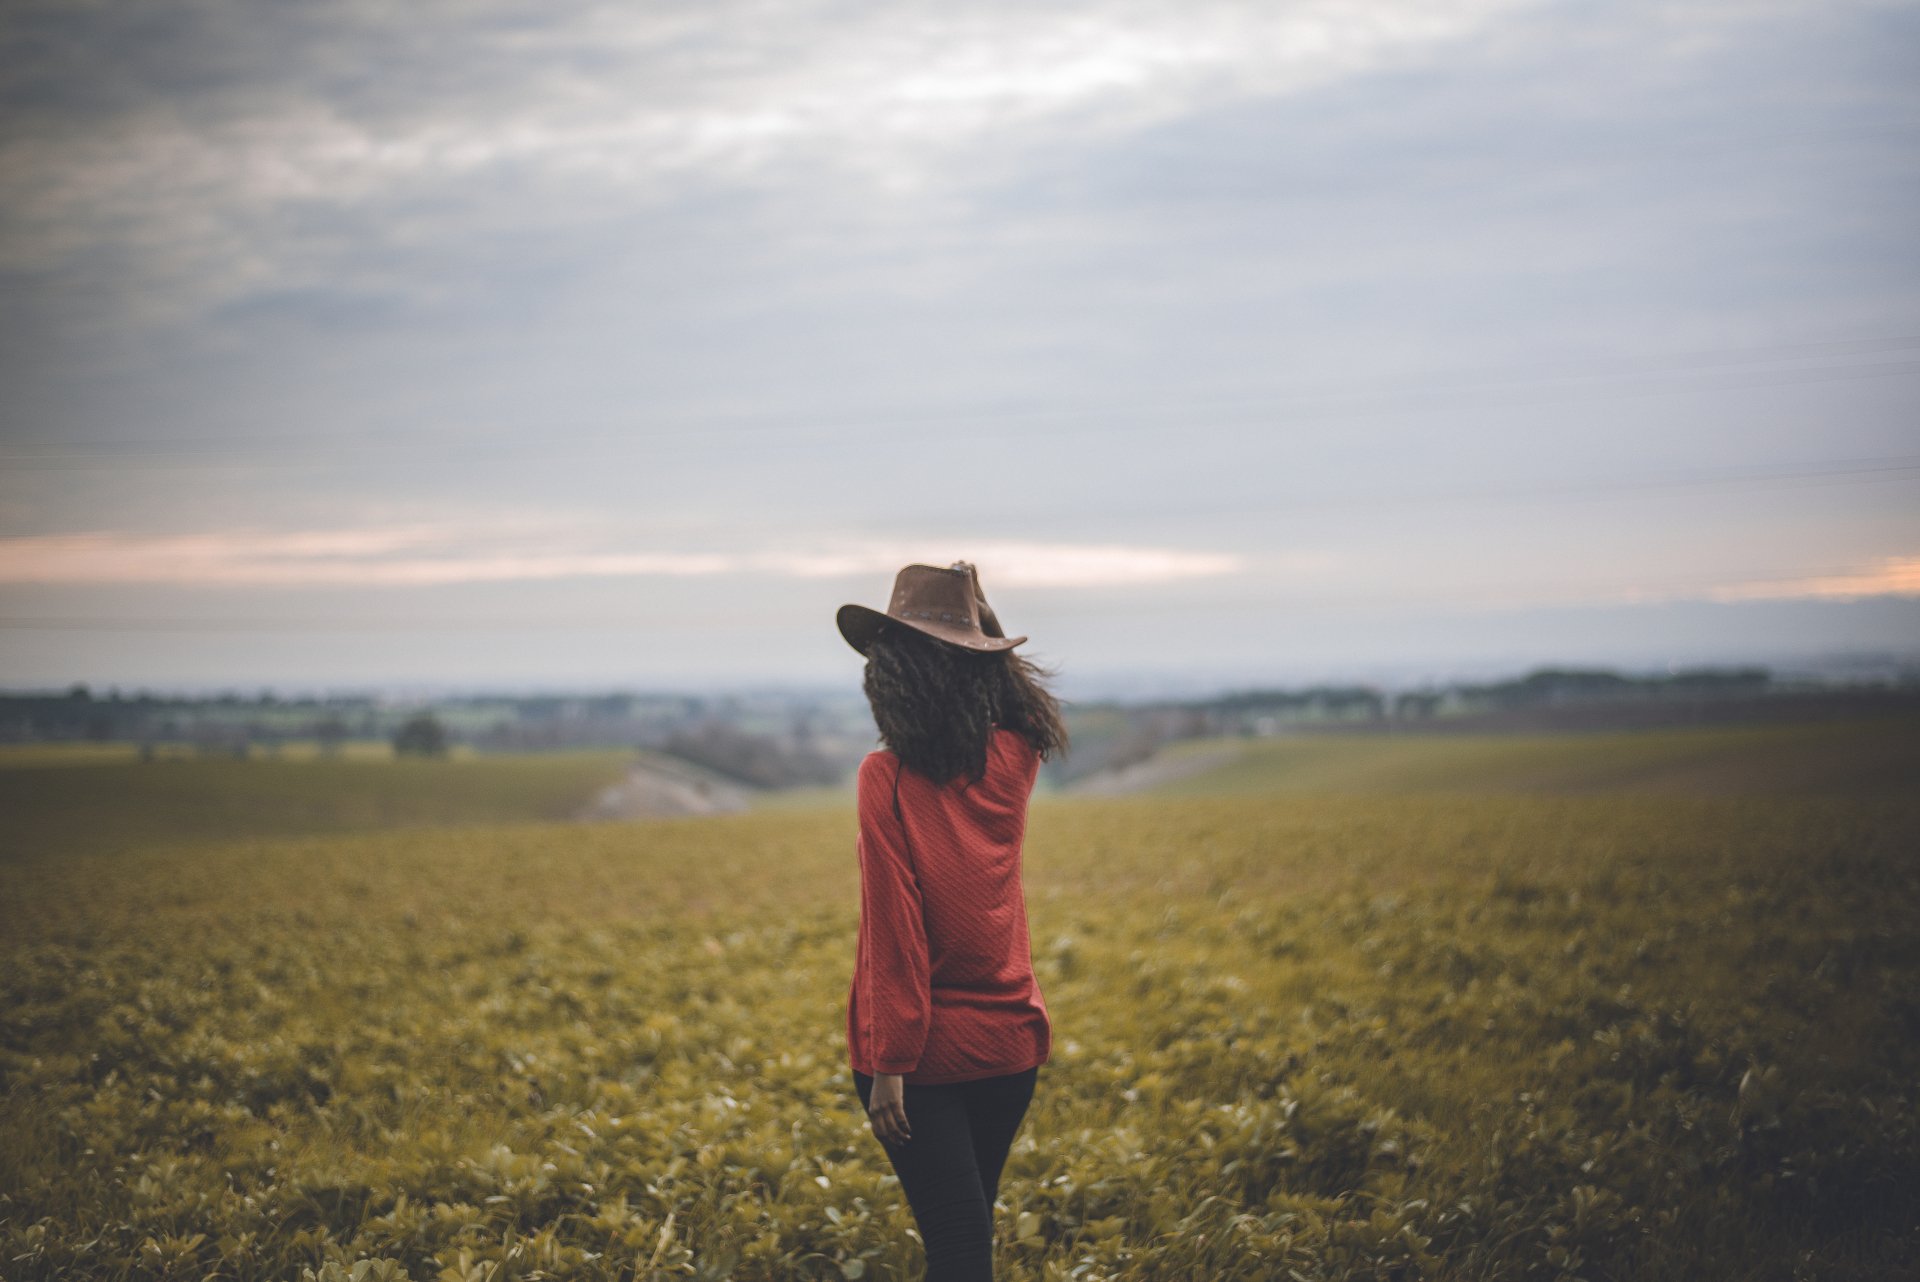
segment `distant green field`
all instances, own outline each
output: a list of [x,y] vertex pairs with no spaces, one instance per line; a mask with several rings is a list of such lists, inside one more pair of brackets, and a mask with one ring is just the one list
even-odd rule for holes
[[182,758],[140,763],[131,753],[117,761],[80,750],[74,764],[24,752],[17,760],[0,753],[0,861],[46,854],[110,853],[175,842],[567,817],[607,783],[621,778],[633,756],[621,750],[431,760],[372,757],[257,759]]
[[[1026,868],[1035,964],[1055,1025],[1055,1049],[1001,1186],[999,1268],[1008,1279],[1891,1278],[1920,1268],[1920,806],[1884,725],[1705,740],[1684,733],[1549,741],[1274,740],[1185,795],[1035,802]],[[0,813],[17,859],[0,865],[0,1267],[6,1278],[291,1279],[373,1261],[365,1276],[468,1282],[504,1278],[904,1279],[919,1276],[910,1216],[853,1095],[842,1033],[859,898],[851,807],[821,804],[719,818],[590,825],[525,820],[381,830],[378,807],[328,800],[341,832],[271,836],[276,802],[220,796],[262,780],[318,802],[257,762],[156,767],[110,825],[83,813],[81,777],[111,782],[120,767],[77,768],[54,797],[22,787]],[[562,767],[526,759],[468,776],[390,773],[414,817],[559,805]],[[169,842],[128,844],[144,806]]]
[[1234,747],[1240,756],[1230,764],[1150,790],[1161,795],[1376,793],[1443,791],[1566,793],[1624,791],[1687,795],[1788,792],[1861,794],[1920,789],[1920,723],[1906,717],[1800,726],[1756,726],[1546,735],[1317,733],[1262,739],[1187,741],[1162,750],[1169,759]]
[[[0,770],[47,766],[136,763],[145,756],[155,760],[200,760],[225,757],[230,759],[230,753],[202,752],[184,743],[155,744],[147,754],[139,743],[112,741],[104,742],[0,744]],[[385,741],[353,740],[328,749],[311,740],[284,740],[270,746],[254,745],[249,754],[255,760],[349,759],[367,761],[393,760],[394,748]],[[449,755],[456,759],[475,755],[467,745],[453,745]]]

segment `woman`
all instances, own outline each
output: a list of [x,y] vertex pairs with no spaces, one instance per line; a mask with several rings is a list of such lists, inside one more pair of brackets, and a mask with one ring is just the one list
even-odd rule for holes
[[969,563],[944,568],[913,564],[900,571],[886,612],[848,604],[836,616],[841,635],[868,659],[863,685],[886,749],[868,754],[858,772],[861,915],[855,971],[848,998],[847,1035],[855,1085],[919,1226],[927,1257],[927,1282],[992,1279],[992,1216],[1001,1170],[1051,1048],[1051,1024],[1033,970],[1020,867],[1027,806],[1040,761],[1068,747],[1058,704],[1040,683],[1045,672],[1011,651],[1028,638],[1006,638]]

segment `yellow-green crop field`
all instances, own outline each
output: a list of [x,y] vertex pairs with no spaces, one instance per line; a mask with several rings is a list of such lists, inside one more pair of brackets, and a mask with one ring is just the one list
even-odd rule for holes
[[[1165,796],[1036,799],[1026,855],[1035,963],[1055,1024],[1055,1049],[1007,1167],[997,1217],[1001,1275],[1013,1279],[1889,1278],[1920,1269],[1920,727],[1884,723],[1733,734],[1680,731],[1556,741],[1327,738],[1276,741]],[[338,763],[277,764],[268,801],[252,796],[261,763],[229,763],[223,803],[210,763],[158,763],[128,792],[100,784],[143,767],[42,765],[0,774],[0,1274],[7,1278],[818,1279],[918,1277],[912,1219],[853,1093],[842,1033],[858,906],[851,806],[768,808],[728,817],[589,825],[551,820],[560,766],[532,760],[422,763],[411,785],[403,829],[341,799]]]
[[565,818],[598,790],[622,777],[634,755],[618,751],[580,751],[530,756],[441,761],[406,758],[273,759],[252,761],[200,757],[140,763],[132,754],[116,759],[90,754],[74,764],[61,763],[44,752],[0,757],[0,862],[53,854],[98,855],[191,841],[214,844],[238,838]]

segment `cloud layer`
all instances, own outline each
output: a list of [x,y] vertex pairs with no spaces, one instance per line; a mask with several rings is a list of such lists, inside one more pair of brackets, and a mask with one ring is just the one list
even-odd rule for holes
[[1876,566],[1851,573],[1796,579],[1733,585],[1710,592],[1711,599],[1721,601],[1824,599],[1850,601],[1878,597],[1901,597],[1920,596],[1920,556],[1888,558]]
[[932,539],[877,544],[840,540],[838,545],[777,547],[740,553],[692,553],[591,548],[563,527],[525,530],[506,538],[497,522],[464,530],[440,524],[290,532],[247,530],[190,535],[144,536],[107,531],[0,539],[0,583],[47,585],[166,584],[184,587],[303,586],[402,587],[560,579],[734,576],[745,575],[835,579],[888,574],[909,563],[947,564],[943,549],[964,548],[993,583],[1022,588],[1114,587],[1229,574],[1242,564],[1237,556],[1165,548]]
[[68,267],[108,245],[130,253],[143,282],[200,302],[309,279],[333,258],[313,214],[376,205],[398,213],[437,193],[508,181],[639,207],[681,199],[688,183],[795,184],[825,168],[882,196],[940,188],[1063,135],[1079,141],[1135,131],[1222,103],[1299,92],[1360,75],[1483,29],[1524,0],[1381,0],[1364,7],[1326,1],[1277,7],[1212,0],[1195,4],[916,7],[733,3],[680,13],[617,4],[357,7],[327,14],[239,5],[177,4],[137,13],[86,12],[50,5],[13,7],[0,40],[30,57],[12,60],[4,99],[14,110],[0,139],[0,182],[9,192],[0,267],[28,273]]
[[[274,5],[182,0],[102,7],[26,0],[0,20],[0,681],[268,664],[255,649],[217,633],[163,652],[130,627],[34,642],[43,621],[247,617],[269,608],[353,620],[407,588],[409,617],[706,619],[752,636],[724,661],[744,675],[813,674],[845,656],[808,647],[822,599],[881,588],[900,563],[971,558],[1034,619],[1115,664],[1287,662],[1295,654],[1508,654],[1550,610],[1643,606],[1538,640],[1626,655],[1660,649],[1664,601],[1700,602],[1698,646],[1737,656],[1786,640],[1734,619],[1804,608],[1838,647],[1887,645],[1920,542],[1920,257],[1911,234],[1920,206],[1920,12],[1879,0],[1636,1],[1577,7],[1516,0],[878,5],[835,3]],[[502,675],[568,665],[610,679],[722,662],[697,640],[570,652],[555,626],[536,646],[503,640],[472,662]],[[398,676],[442,660],[399,639],[382,658]],[[281,653],[289,679],[337,660],[320,647]]]

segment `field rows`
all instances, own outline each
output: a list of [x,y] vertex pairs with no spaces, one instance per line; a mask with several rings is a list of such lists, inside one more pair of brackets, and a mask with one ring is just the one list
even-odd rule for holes
[[[1036,802],[1027,857],[1035,962],[1055,1023],[1055,1051],[1003,1180],[998,1257],[1008,1278],[1497,1278],[1887,1277],[1915,1267],[1920,1081],[1920,807],[1909,797],[1262,795]],[[9,1278],[300,1278],[306,1270],[407,1278],[915,1278],[920,1267],[906,1206],[852,1093],[842,1032],[858,898],[850,814],[819,808],[725,818],[593,826],[549,822],[223,841],[0,864],[0,1272]]]

